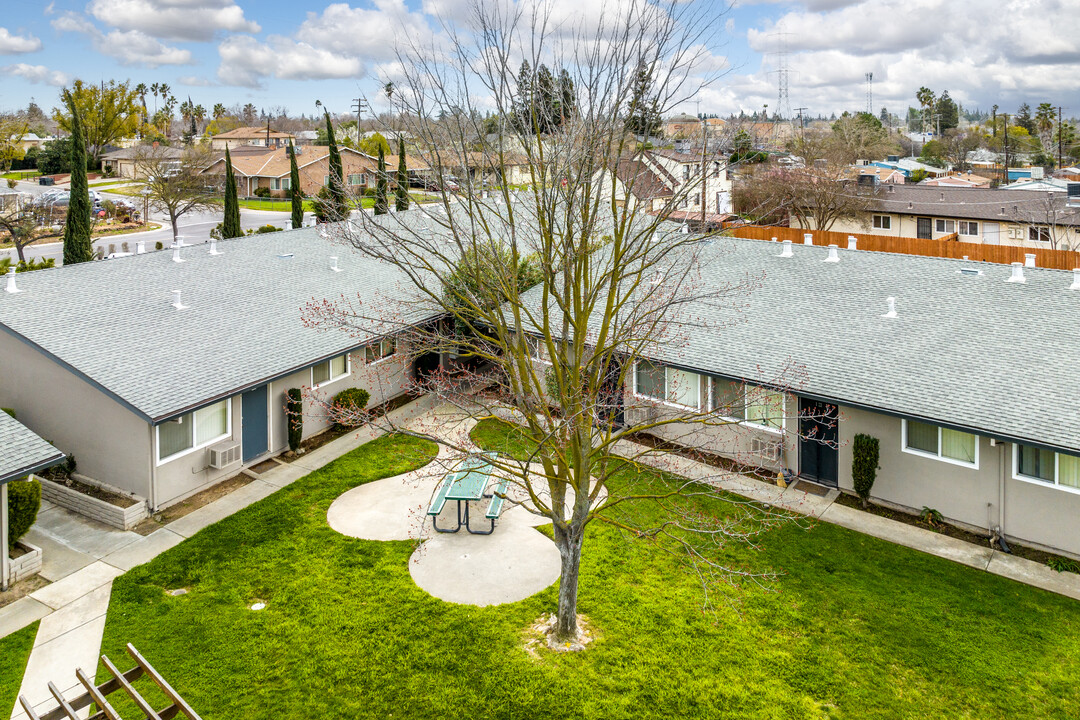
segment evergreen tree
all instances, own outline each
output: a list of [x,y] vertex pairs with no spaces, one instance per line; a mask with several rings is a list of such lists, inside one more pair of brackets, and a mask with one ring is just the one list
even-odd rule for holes
[[92,208],[90,203],[87,176],[87,163],[85,139],[81,114],[70,92],[65,91],[64,99],[72,113],[71,126],[71,169],[69,203],[63,238],[63,264],[68,265],[93,260],[93,249],[91,239],[91,218]]
[[576,105],[576,94],[573,80],[566,69],[561,69],[559,77],[559,109],[560,113],[559,122],[560,126],[566,120],[573,118],[576,114],[577,110]]
[[936,103],[935,110],[938,116],[938,121],[940,129],[943,133],[947,130],[958,127],[959,123],[959,109],[957,103],[951,99],[947,90],[942,92]]
[[398,158],[398,165],[396,183],[396,210],[400,212],[408,209],[410,201],[408,190],[409,186],[409,180],[405,154],[405,147],[403,138],[399,137]]
[[300,181],[295,148],[290,140],[289,149],[290,165],[291,219],[293,228],[298,228],[302,226],[304,213],[303,206],[303,193],[300,186]]
[[329,221],[340,221],[346,219],[348,215],[348,207],[347,203],[342,160],[330,116],[328,110],[325,114],[326,130],[329,149]]
[[388,213],[388,186],[386,173],[385,152],[380,145],[378,156],[378,164],[374,215],[380,215]]
[[1018,109],[1014,119],[1015,125],[1024,128],[1030,136],[1036,133],[1036,129],[1035,124],[1032,118],[1030,106],[1025,102]]
[[660,111],[657,107],[657,102],[652,93],[652,68],[643,62],[637,68],[629,102],[627,108],[626,128],[629,133],[646,137],[657,134],[661,125]]
[[559,98],[556,89],[555,79],[549,68],[542,63],[538,69],[536,79],[536,91],[533,98],[533,111],[536,117],[536,126],[540,134],[548,134],[557,126],[559,114],[558,110]]
[[516,121],[520,131],[527,133],[533,132],[533,76],[530,65],[527,60],[522,62],[517,79],[517,93],[515,113]]
[[231,156],[228,148],[226,148],[225,163],[226,163],[225,176],[224,216],[221,233],[223,240],[242,236],[237,187],[236,181],[231,161]]

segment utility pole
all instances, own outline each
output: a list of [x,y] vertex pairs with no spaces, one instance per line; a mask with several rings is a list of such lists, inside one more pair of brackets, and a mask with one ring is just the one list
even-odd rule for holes
[[362,98],[355,98],[351,107],[356,114],[357,120],[357,135],[356,142],[359,146],[360,138],[360,120],[362,111],[369,108],[367,101]]
[[1008,185],[1008,180],[1009,155],[1008,148],[1008,121],[1009,117],[1007,113],[1004,116],[1004,171],[1004,180],[1003,184]]
[[801,132],[805,126],[804,123],[804,119],[803,112],[809,108],[804,107],[794,108],[798,112],[799,122],[799,128]]
[[1062,136],[1062,107],[1058,106],[1058,123],[1057,127],[1058,139],[1058,150],[1057,167],[1059,170],[1062,166],[1063,145]]

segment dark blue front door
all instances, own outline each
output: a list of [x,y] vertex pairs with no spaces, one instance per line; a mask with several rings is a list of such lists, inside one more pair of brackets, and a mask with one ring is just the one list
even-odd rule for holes
[[242,450],[243,462],[246,463],[268,451],[268,400],[267,385],[242,394]]

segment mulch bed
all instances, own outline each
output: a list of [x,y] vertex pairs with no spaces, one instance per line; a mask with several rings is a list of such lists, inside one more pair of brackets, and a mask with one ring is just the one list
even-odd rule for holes
[[70,477],[52,478],[45,475],[46,478],[80,493],[125,509],[136,505],[139,501],[129,496],[107,490],[91,484],[85,483]]
[[252,482],[255,479],[241,472],[204,490],[143,520],[131,530],[145,537],[168,523],[174,521]]

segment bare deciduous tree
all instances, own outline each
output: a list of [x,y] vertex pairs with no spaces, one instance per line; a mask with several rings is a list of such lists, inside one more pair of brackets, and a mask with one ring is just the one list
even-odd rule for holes
[[795,168],[763,167],[753,174],[743,177],[734,192],[736,209],[752,217],[763,217],[775,220],[778,214],[791,216],[801,228],[828,230],[838,221],[865,218],[874,205],[875,199],[880,192],[877,186],[861,185],[845,176],[840,167],[823,163],[819,166]]
[[[674,2],[651,4],[632,1],[615,3],[601,18],[555,17],[542,8],[529,13],[493,2],[475,6],[470,27],[456,30],[443,48],[403,48],[395,95],[402,123],[437,178],[448,168],[461,167],[483,131],[484,115],[514,118],[522,96],[536,96],[521,61],[570,74],[576,96],[574,113],[529,123],[498,122],[499,139],[482,143],[481,153],[507,177],[503,148],[512,147],[526,158],[526,188],[488,187],[466,176],[459,191],[440,190],[438,205],[322,226],[373,261],[387,263],[408,279],[409,298],[372,305],[345,301],[312,303],[305,312],[305,322],[366,337],[397,335],[412,356],[441,355],[440,369],[415,379],[415,390],[435,394],[472,419],[496,417],[512,420],[529,455],[525,461],[501,455],[493,464],[512,481],[511,497],[551,522],[562,564],[555,635],[560,641],[576,639],[579,570],[588,526],[596,520],[678,552],[707,583],[772,577],[769,571],[726,567],[719,555],[726,543],[751,541],[781,517],[756,503],[737,503],[735,516],[714,517],[694,511],[689,496],[715,496],[714,478],[672,479],[661,489],[612,481],[625,459],[656,462],[662,455],[631,441],[646,432],[684,439],[689,446],[704,432],[740,434],[742,427],[729,403],[711,397],[706,378],[684,373],[665,375],[651,400],[630,392],[638,363],[649,373],[646,357],[676,361],[692,333],[723,333],[722,324],[702,317],[702,309],[734,307],[759,279],[732,284],[710,280],[702,270],[725,251],[662,220],[700,180],[689,182],[658,211],[639,201],[611,170],[638,150],[625,126],[626,111],[643,66],[652,71],[656,106],[662,113],[691,99],[703,86],[704,38],[720,26],[711,7]],[[452,438],[434,428],[398,427],[451,448],[459,458],[476,450],[465,438]],[[664,520],[642,527],[623,509],[646,500],[663,508]],[[346,411],[323,399],[332,419],[358,421]],[[760,378],[761,383],[782,389],[791,378]],[[417,325],[417,319],[433,315],[445,320]],[[393,426],[388,418],[367,417],[372,422]]]
[[201,172],[210,165],[212,160],[209,148],[205,146],[196,146],[185,149],[179,159],[164,146],[142,146],[135,155],[136,176],[144,178],[143,185],[150,206],[168,214],[174,240],[178,237],[178,219],[187,213],[200,210],[217,210],[220,206],[217,192],[209,185],[210,180]]

